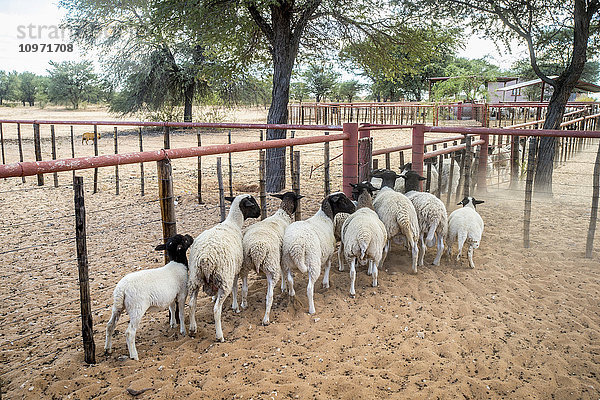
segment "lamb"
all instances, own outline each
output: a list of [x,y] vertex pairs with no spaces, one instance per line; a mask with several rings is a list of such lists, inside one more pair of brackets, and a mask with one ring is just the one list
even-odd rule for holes
[[[224,338],[221,325],[221,314],[224,301],[232,291],[241,269],[243,258],[242,227],[245,219],[260,217],[260,208],[253,196],[246,194],[235,197],[226,197],[232,204],[227,217],[223,222],[201,233],[194,241],[190,249],[189,280],[190,304],[190,330],[193,335],[197,329],[195,314],[199,285],[203,284],[203,290],[209,295],[216,295],[213,310],[217,340],[223,342]],[[233,294],[232,308],[238,312],[237,295],[237,287]]]
[[130,318],[129,325],[125,333],[130,359],[138,360],[138,353],[135,344],[136,331],[143,316],[147,310],[163,309],[168,307],[170,311],[170,326],[175,327],[176,323],[175,316],[176,302],[179,303],[180,334],[186,335],[183,310],[188,290],[188,263],[186,252],[193,242],[193,238],[189,235],[184,236],[177,234],[167,240],[165,244],[157,245],[156,250],[166,250],[171,261],[163,267],[138,271],[128,274],[121,279],[116,286],[113,293],[113,302],[112,313],[106,328],[105,354],[110,354],[112,350],[112,336],[120,316],[125,308]]
[[357,210],[347,218],[342,227],[342,238],[338,253],[339,260],[342,253],[350,264],[350,276],[351,280],[350,295],[355,297],[355,286],[356,272],[355,268],[357,260],[362,265],[369,263],[368,272],[372,277],[372,286],[377,287],[378,269],[387,252],[388,248],[386,228],[374,210],[372,200],[372,194],[375,189],[368,181],[356,185],[350,184],[354,187],[353,196],[356,194],[358,202]]
[[394,172],[390,170],[382,170],[372,175],[382,179],[382,187],[373,202],[374,209],[386,228],[387,232],[388,241],[392,239],[400,240],[405,239],[412,253],[412,272],[417,274],[418,240],[420,232],[416,211],[412,203],[404,194],[394,191],[392,187],[399,176]]
[[469,264],[471,268],[475,267],[472,258],[473,250],[478,248],[480,243],[484,227],[484,223],[481,217],[476,210],[476,205],[484,203],[484,201],[476,199],[472,197],[466,197],[457,205],[463,205],[463,207],[453,211],[450,215],[448,224],[447,253],[450,257],[453,243],[456,239],[458,243],[458,253],[456,259],[458,262],[462,252],[462,248],[465,242],[469,244],[468,255]]
[[267,280],[266,312],[262,321],[262,325],[268,325],[270,321],[269,317],[273,299],[273,289],[281,277],[281,268],[280,263],[282,242],[285,229],[293,220],[293,216],[298,206],[299,200],[305,196],[297,195],[293,192],[284,193],[271,195],[281,200],[280,208],[271,216],[248,227],[245,231],[243,237],[243,243],[244,259],[240,275],[242,279],[242,292],[241,307],[245,309],[247,305],[247,296],[248,288],[247,279],[249,271],[253,269],[259,274],[261,270],[265,273]]
[[329,272],[331,265],[331,259],[334,253],[336,243],[334,235],[334,217],[341,212],[351,213],[355,211],[355,207],[351,200],[342,193],[338,192],[325,197],[318,212],[307,220],[294,222],[286,228],[283,239],[282,252],[282,272],[287,276],[289,295],[294,298],[295,294],[293,284],[292,267],[296,268],[303,273],[308,273],[307,295],[309,304],[309,314],[314,314],[315,310],[313,296],[315,283],[320,275],[322,266],[326,264],[323,285],[324,289],[329,287]]
[[[414,171],[408,171],[404,176],[406,183],[406,196],[410,199],[414,206],[418,217],[420,234],[419,237],[420,249],[418,266],[423,266],[426,249],[433,246],[435,237],[437,236],[437,254],[432,265],[439,265],[444,249],[444,239],[447,233],[448,225],[446,208],[443,202],[434,195],[430,193],[418,191],[419,181],[426,180]],[[427,239],[424,238],[427,231]]]

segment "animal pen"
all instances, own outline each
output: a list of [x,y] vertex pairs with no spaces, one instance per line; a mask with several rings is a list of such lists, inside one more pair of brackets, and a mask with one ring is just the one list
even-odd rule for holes
[[[566,203],[588,202],[577,212],[587,209],[589,226],[585,249],[586,257],[592,257],[599,191],[600,151],[593,163],[581,155],[596,154],[598,114],[577,110],[567,113],[562,131],[540,131],[540,117],[513,125],[502,125],[512,118],[499,118],[507,108],[497,108],[497,119],[489,120],[490,109],[471,112],[486,122],[499,121],[496,127],[458,126],[429,126],[417,123],[440,118],[444,108],[410,107],[411,123],[402,124],[407,118],[402,110],[389,111],[397,124],[345,123],[340,126],[329,110],[316,120],[326,125],[211,124],[201,123],[94,121],[46,121],[0,120],[0,140],[2,145],[1,190],[4,202],[35,209],[35,214],[22,219],[17,208],[3,218],[2,279],[18,282],[10,287],[3,286],[1,297],[5,306],[2,316],[2,358],[6,367],[0,374],[7,392],[15,394],[22,381],[17,371],[36,366],[50,366],[70,351],[81,351],[78,331],[75,327],[81,317],[85,363],[96,363],[94,344],[93,316],[97,324],[108,317],[110,293],[117,279],[126,272],[144,267],[148,260],[163,262],[151,249],[175,232],[196,234],[225,218],[224,194],[252,193],[259,198],[263,219],[276,208],[265,192],[265,149],[285,146],[287,186],[307,196],[295,218],[311,216],[325,194],[341,190],[350,195],[350,183],[368,178],[371,168],[397,168],[410,161],[414,170],[430,179],[434,168],[442,176],[443,159],[457,160],[461,171],[458,191],[442,190],[442,179],[438,179],[437,195],[449,206],[473,192],[479,197],[503,195],[503,201],[520,204],[523,215],[523,246],[532,247],[531,216],[538,200],[531,194],[535,150],[518,138],[556,136],[555,175],[561,176],[561,168],[576,163],[595,164],[594,173],[586,172],[575,180],[563,179],[555,185],[555,198]],[[288,130],[292,138],[264,141],[263,131],[270,128]],[[76,141],[86,127],[93,129],[93,148]],[[51,351],[37,342],[40,335],[62,344]],[[493,158],[495,149],[504,149],[508,145],[508,159]],[[77,263],[80,298],[72,283]],[[52,293],[64,293],[68,301],[54,301]],[[50,316],[50,323],[41,327],[37,321]],[[428,178],[422,190],[434,191]],[[358,119],[360,107],[348,112]],[[450,182],[455,163],[450,162]],[[128,252],[128,262],[119,261]]]

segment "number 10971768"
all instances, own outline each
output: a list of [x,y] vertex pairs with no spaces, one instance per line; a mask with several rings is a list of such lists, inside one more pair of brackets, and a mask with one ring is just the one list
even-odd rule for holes
[[73,44],[19,44],[19,52],[48,52],[46,53],[55,52],[73,52]]

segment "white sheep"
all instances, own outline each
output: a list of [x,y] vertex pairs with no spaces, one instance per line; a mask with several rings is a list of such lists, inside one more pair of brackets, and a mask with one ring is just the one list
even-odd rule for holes
[[377,287],[378,269],[381,265],[381,261],[387,253],[388,248],[386,228],[374,210],[372,200],[372,194],[375,189],[368,181],[356,185],[351,184],[354,188],[353,193],[357,198],[358,202],[356,211],[347,218],[343,225],[341,235],[342,239],[338,252],[338,260],[342,253],[350,264],[350,295],[355,297],[356,262],[362,265],[369,263],[368,272],[372,277],[372,286]]
[[[221,325],[221,316],[223,304],[228,295],[232,292],[241,268],[243,260],[242,227],[245,219],[260,217],[260,208],[253,196],[245,194],[234,197],[226,197],[232,204],[226,219],[219,224],[201,233],[194,241],[190,249],[189,280],[190,304],[190,331],[193,335],[197,329],[195,315],[198,291],[201,283],[205,292],[210,295],[216,295],[213,311],[216,331],[216,339],[223,342],[224,338]],[[233,293],[232,308],[238,312],[237,289]]]
[[469,245],[468,254],[469,264],[471,268],[475,267],[472,257],[474,249],[478,248],[480,243],[484,227],[484,223],[481,217],[477,212],[475,208],[477,204],[485,203],[484,201],[478,200],[472,197],[466,197],[457,205],[464,205],[450,214],[448,225],[447,253],[450,257],[454,240],[458,241],[458,252],[456,260],[459,261],[462,251],[463,246],[465,242]]
[[439,265],[444,249],[444,239],[447,233],[448,225],[446,208],[443,202],[434,195],[430,193],[419,191],[419,181],[426,180],[414,171],[407,171],[404,176],[406,188],[406,196],[410,199],[414,206],[418,217],[420,234],[419,237],[420,248],[419,257],[419,267],[424,264],[424,257],[427,247],[433,247],[437,236],[437,254],[432,265]]
[[413,273],[417,273],[419,226],[416,211],[412,203],[404,194],[394,191],[392,187],[399,176],[394,172],[390,170],[382,170],[372,175],[382,179],[382,187],[376,196],[373,202],[374,207],[379,217],[386,227],[387,233],[388,241],[394,239],[400,242],[405,240],[412,254],[412,269]]
[[313,296],[315,283],[319,278],[322,266],[326,264],[325,272],[323,280],[323,288],[329,288],[329,272],[331,265],[331,259],[334,253],[336,243],[334,235],[334,225],[333,221],[336,214],[343,212],[350,213],[354,212],[355,207],[351,200],[342,193],[338,192],[325,197],[320,208],[315,215],[304,221],[296,221],[287,227],[284,234],[282,249],[282,271],[287,278],[287,283],[290,297],[295,296],[293,281],[292,268],[296,268],[303,273],[308,273],[307,295],[309,304],[309,314],[314,314],[315,310]]
[[297,195],[293,192],[288,192],[284,194],[272,194],[281,200],[280,208],[271,216],[248,227],[243,233],[243,243],[244,259],[240,273],[242,280],[242,288],[241,307],[245,309],[247,305],[248,284],[247,279],[249,271],[254,269],[258,275],[262,271],[266,275],[267,283],[266,309],[262,324],[267,326],[270,321],[269,317],[273,299],[273,287],[278,283],[281,276],[281,248],[286,227],[292,223],[294,214],[298,206],[299,201],[303,196]]
[[126,310],[130,318],[129,324],[125,334],[130,359],[139,360],[135,342],[136,332],[142,317],[147,310],[153,310],[169,308],[170,314],[170,326],[175,327],[176,301],[179,305],[180,334],[186,335],[183,310],[187,295],[188,267],[186,252],[194,240],[190,235],[175,235],[167,240],[167,242],[156,247],[156,250],[166,250],[171,261],[163,267],[138,271],[128,274],[121,279],[116,286],[113,293],[113,302],[112,313],[106,328],[105,353],[109,355],[112,351],[112,336],[122,311]]

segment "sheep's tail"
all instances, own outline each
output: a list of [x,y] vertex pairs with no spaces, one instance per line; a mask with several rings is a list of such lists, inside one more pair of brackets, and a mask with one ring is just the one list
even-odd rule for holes
[[306,264],[306,260],[307,254],[305,246],[301,244],[297,243],[292,245],[288,250],[283,260],[287,265],[288,268],[291,268],[292,264],[296,266],[300,272],[305,273],[309,270]]
[[113,293],[113,309],[112,307],[113,312],[119,312],[125,309],[125,289],[117,285]]
[[244,262],[248,262],[245,260],[249,260],[251,264],[250,266],[254,266],[257,274],[261,273],[260,272],[260,268],[264,263],[267,257],[267,249],[261,246],[253,246],[249,251],[246,257],[244,257]]
[[361,252],[360,259],[362,260],[364,259],[368,248],[368,244],[364,240],[360,240],[359,242],[360,252]]
[[429,231],[426,240],[426,245],[431,248],[434,244],[435,235],[439,222],[436,218],[432,223],[429,229]]

